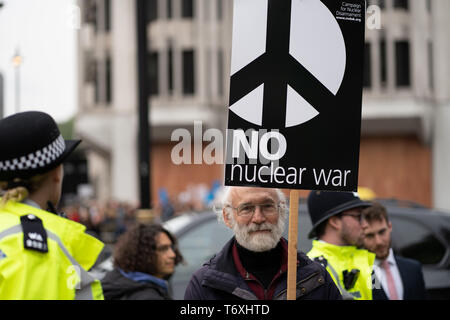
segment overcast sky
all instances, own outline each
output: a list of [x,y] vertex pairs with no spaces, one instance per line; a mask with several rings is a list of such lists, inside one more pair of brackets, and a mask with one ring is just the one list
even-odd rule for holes
[[5,84],[4,90],[5,96],[4,104],[5,108],[4,112],[5,116],[15,113],[15,72],[11,61],[18,48],[23,59],[23,63],[20,69],[20,91],[21,111],[30,110],[41,110],[49,113],[59,122],[66,121],[75,114],[77,107],[76,78],[76,20],[75,0],[0,0],[4,5],[0,12],[0,71],[3,75]]

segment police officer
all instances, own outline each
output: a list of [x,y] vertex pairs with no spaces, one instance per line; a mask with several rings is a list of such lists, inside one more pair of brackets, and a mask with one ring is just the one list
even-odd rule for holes
[[64,140],[53,118],[44,112],[29,111],[15,114],[0,120],[0,292],[0,299],[104,299],[100,282],[92,277],[86,270],[92,267],[103,247],[103,243],[85,233],[85,226],[62,217],[56,213],[55,208],[60,200],[63,176],[63,167],[62,163],[81,141]]
[[309,213],[313,226],[308,238],[315,238],[312,249],[307,255],[325,266],[341,292],[344,299],[351,300],[372,300],[372,272],[375,255],[366,250],[362,249],[364,237],[363,229],[365,222],[362,213],[362,209],[368,207],[370,203],[361,201],[357,193],[347,192],[313,191],[309,194],[307,202]]

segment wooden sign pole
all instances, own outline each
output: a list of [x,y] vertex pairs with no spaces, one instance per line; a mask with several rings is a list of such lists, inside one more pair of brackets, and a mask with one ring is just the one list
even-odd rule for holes
[[298,233],[298,214],[299,192],[298,190],[291,190],[290,193],[289,223],[288,246],[288,260],[287,283],[287,300],[296,300],[296,293],[297,271],[297,255]]

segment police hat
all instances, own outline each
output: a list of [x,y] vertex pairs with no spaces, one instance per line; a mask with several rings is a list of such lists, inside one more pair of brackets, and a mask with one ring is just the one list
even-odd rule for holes
[[47,172],[61,164],[67,158],[82,140],[64,140],[54,119],[49,115],[43,112],[33,111],[28,111],[15,114],[0,120],[0,181],[9,181],[15,178],[27,179],[37,174],[41,174]]
[[313,225],[312,229],[308,235],[309,238],[316,237],[316,227],[331,217],[342,212],[355,208],[362,207],[368,207],[372,205],[368,202],[365,202],[361,200],[356,192],[344,192],[322,191],[311,191],[307,200],[308,211]]

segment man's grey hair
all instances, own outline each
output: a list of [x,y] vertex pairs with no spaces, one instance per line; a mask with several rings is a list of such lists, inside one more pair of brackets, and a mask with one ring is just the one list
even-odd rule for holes
[[[223,214],[223,209],[228,215],[232,212],[231,208],[232,204],[231,199],[231,192],[233,188],[232,186],[224,186],[218,193],[217,191],[216,197],[214,203],[214,210],[217,216],[218,221],[224,223]],[[284,220],[287,216],[288,213],[287,208],[287,200],[285,195],[280,189],[274,188],[275,192],[277,193],[278,199],[280,203],[280,217]],[[233,220],[233,216],[231,214],[230,218]]]

